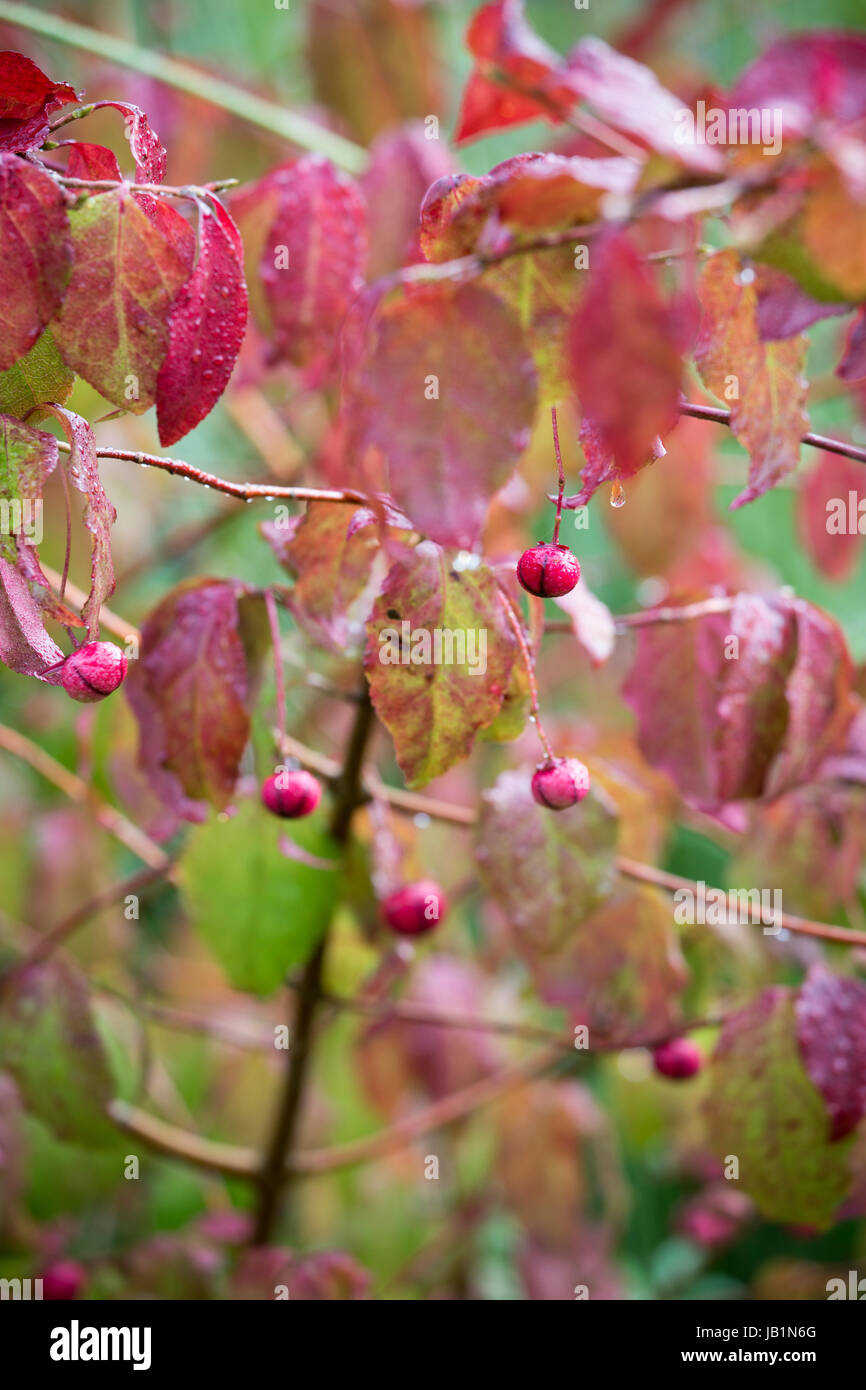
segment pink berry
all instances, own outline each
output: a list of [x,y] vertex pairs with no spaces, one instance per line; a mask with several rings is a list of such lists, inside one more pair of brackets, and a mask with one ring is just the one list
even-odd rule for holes
[[118,688],[123,681],[127,671],[127,658],[115,644],[108,642],[88,642],[70,654],[61,667],[60,682],[68,695],[79,702],[93,702],[101,700]]
[[422,934],[433,929],[448,911],[446,901],[440,887],[432,880],[422,880],[407,885],[389,895],[381,906],[385,919],[392,930],[400,934],[413,936]]
[[285,818],[299,818],[311,814],[317,807],[321,798],[321,786],[313,775],[303,770],[282,769],[265,780],[261,788],[261,798],[264,805],[272,814]]
[[83,1265],[72,1259],[61,1259],[48,1266],[41,1275],[43,1294],[43,1299],[56,1301],[73,1300],[79,1298],[87,1280],[87,1272]]
[[585,765],[573,758],[555,758],[538,767],[532,778],[531,786],[532,794],[536,802],[552,810],[563,810],[579,802],[588,794],[590,787],[589,772]]
[[693,1076],[700,1070],[703,1058],[700,1049],[692,1040],[684,1037],[679,1037],[662,1044],[653,1051],[653,1058],[656,1071],[669,1079],[686,1079]]
[[523,588],[533,595],[543,597],[557,597],[569,593],[578,583],[581,571],[578,559],[567,546],[548,543],[540,543],[522,554],[517,565],[517,577]]

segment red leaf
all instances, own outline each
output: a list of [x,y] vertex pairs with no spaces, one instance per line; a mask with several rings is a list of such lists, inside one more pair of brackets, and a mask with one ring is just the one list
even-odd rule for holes
[[19,52],[3,51],[0,55],[0,151],[21,152],[41,145],[49,131],[49,113],[77,99],[76,91],[69,84],[53,82],[29,59]]
[[59,406],[47,404],[39,408],[42,413],[50,413],[59,421],[71,446],[68,462],[69,478],[75,488],[85,495],[84,523],[91,536],[91,589],[81,613],[90,638],[98,638],[100,605],[114,592],[115,583],[110,544],[110,530],[118,514],[104,491],[99,474],[95,440],[91,427],[82,417]]
[[179,212],[162,203],[158,214],[151,214],[124,185],[115,190],[92,197],[70,214],[76,260],[61,312],[52,330],[64,360],[114,405],[140,415],[154,403],[158,374],[169,345],[169,309],[190,270],[182,255],[183,234],[170,229],[178,223],[187,227]]
[[670,776],[683,796],[711,812],[732,801],[774,796],[809,779],[827,753],[838,745],[852,716],[850,659],[840,629],[827,615],[801,600],[740,594],[730,614],[707,614],[689,621],[649,624],[638,629],[635,662],[622,694],[635,713],[640,750],[650,763]]
[[146,114],[141,108],[129,103],[107,100],[94,103],[93,109],[113,108],[123,116],[125,133],[135,162],[136,182],[161,184],[166,172],[166,152],[154,131],[150,128]]
[[858,562],[866,529],[866,482],[863,465],[842,456],[821,451],[815,465],[805,477],[798,493],[797,512],[800,533],[805,547],[819,571],[830,580],[842,583],[851,576]]
[[561,57],[539,38],[524,17],[522,0],[495,0],[477,10],[467,31],[466,42],[477,62],[465,89],[455,135],[455,143],[465,142],[485,132],[540,118],[560,121],[574,103],[574,95],[567,82],[563,83],[560,76]]
[[426,138],[426,127],[418,120],[384,133],[373,142],[370,151],[370,162],[361,180],[361,188],[366,199],[369,240],[367,274],[370,279],[376,279],[419,258],[419,211],[426,192],[436,180],[451,173],[453,162],[443,140]]
[[309,155],[274,170],[232,202],[253,264],[248,263],[251,308],[261,329],[271,339],[273,360],[283,359],[308,370],[315,377],[327,368],[334,357],[336,336],[351,303],[360,289],[367,250],[364,199],[356,183],[320,156]]
[[16,568],[5,559],[0,558],[0,660],[13,671],[43,678],[48,670],[63,661],[64,654],[45,631],[40,610],[24,579]]
[[613,231],[595,240],[591,251],[592,267],[588,288],[571,322],[568,347],[571,374],[584,414],[592,423],[594,437],[614,458],[617,476],[628,477],[649,461],[656,436],[663,435],[676,424],[682,368],[675,316],[660,298],[654,282],[626,235]]
[[196,579],[179,586],[162,600],[143,625],[140,659],[132,663],[124,686],[140,727],[139,764],[160,797],[186,819],[199,820],[204,816],[203,800],[223,808],[234,791],[241,757],[249,737],[250,719],[246,704],[252,687],[239,628],[239,598],[243,587],[232,581]]
[[198,260],[192,275],[179,292],[169,313],[170,334],[168,352],[157,377],[156,400],[160,443],[166,448],[191,430],[209,413],[229,381],[246,329],[247,303],[240,239],[233,221],[218,202],[211,206],[200,204]]
[[349,409],[358,445],[379,447],[389,461],[391,497],[421,531],[438,542],[470,549],[477,542],[492,495],[504,484],[529,440],[536,404],[536,373],[515,316],[493,295],[471,286],[455,289],[449,286],[399,299],[385,306],[374,322],[366,354],[353,381]]
[[838,976],[823,965],[812,966],[798,994],[795,1006],[798,1044],[808,1074],[823,1098],[829,1114],[831,1140],[839,1140],[855,1128],[866,1110],[866,986],[859,980]]
[[62,142],[69,150],[66,173],[68,177],[89,180],[114,180],[119,181],[123,178],[114,152],[104,146],[78,141]]
[[63,191],[50,177],[13,155],[0,154],[0,329],[0,370],[9,369],[28,352],[61,305],[71,262],[69,227]]
[[861,309],[852,322],[847,335],[843,357],[836,370],[836,375],[846,382],[859,381],[866,376],[866,310]]
[[718,151],[707,145],[682,143],[678,137],[682,129],[681,118],[685,103],[661,85],[651,69],[618,52],[597,37],[586,37],[568,55],[565,73],[576,96],[585,100],[615,129],[627,132],[658,153],[703,172],[712,172],[723,168],[723,159]]

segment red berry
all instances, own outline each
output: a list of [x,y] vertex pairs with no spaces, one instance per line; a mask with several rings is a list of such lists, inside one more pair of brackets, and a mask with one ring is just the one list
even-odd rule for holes
[[115,644],[108,642],[88,642],[75,650],[66,659],[61,668],[60,681],[66,693],[79,702],[93,702],[101,700],[118,688],[123,681],[127,671],[127,658]]
[[580,563],[567,546],[548,543],[540,543],[522,554],[517,565],[517,577],[523,588],[533,595],[543,597],[557,597],[568,593],[576,586],[580,577]]
[[585,765],[573,758],[555,758],[538,767],[533,776],[531,786],[532,794],[537,803],[550,809],[561,810],[572,806],[579,802],[588,794],[590,787],[590,775]]
[[382,905],[385,920],[392,930],[403,935],[420,935],[434,928],[447,912],[447,906],[443,893],[437,884],[429,879],[406,885],[388,896]]
[[87,1272],[83,1265],[72,1259],[61,1259],[46,1268],[41,1276],[42,1281],[43,1299],[57,1301],[79,1299],[87,1279]]
[[285,818],[299,818],[311,814],[318,806],[321,796],[321,786],[313,775],[303,770],[292,770],[284,768],[268,777],[261,786],[261,798],[264,805],[272,814]]
[[684,1037],[679,1037],[662,1044],[653,1051],[653,1058],[656,1071],[660,1074],[671,1079],[684,1079],[692,1077],[700,1070],[703,1058],[700,1049],[692,1040]]

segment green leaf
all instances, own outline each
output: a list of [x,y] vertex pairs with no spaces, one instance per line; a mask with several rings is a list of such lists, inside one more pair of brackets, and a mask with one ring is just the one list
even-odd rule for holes
[[0,372],[0,413],[23,418],[35,407],[46,402],[64,403],[72,390],[74,375],[61,359],[50,330],[46,329],[26,355],[6,371]]
[[76,970],[58,961],[31,968],[6,982],[0,994],[0,1067],[16,1080],[25,1108],[44,1122],[58,1138],[101,1147],[114,1143],[117,1135],[106,1116],[106,1107],[115,1090],[110,1070],[90,1009],[86,982]]
[[256,802],[246,801],[233,817],[217,817],[192,832],[178,870],[184,907],[194,927],[220,961],[233,987],[265,995],[279,986],[288,970],[306,960],[323,934],[335,910],[342,878],[338,846],[329,838],[317,817],[288,823],[286,832],[303,853],[334,862],[334,868],[313,867],[299,858],[285,856],[279,848],[280,828]]
[[723,1165],[731,1154],[739,1159],[739,1179],[766,1219],[806,1224],[825,1229],[829,1227],[852,1182],[849,1167],[850,1140],[829,1142],[826,1106],[804,1068],[798,1044],[794,1000],[788,988],[774,987],[764,991],[744,1009],[727,1019],[709,1067],[706,1113],[712,1150]]

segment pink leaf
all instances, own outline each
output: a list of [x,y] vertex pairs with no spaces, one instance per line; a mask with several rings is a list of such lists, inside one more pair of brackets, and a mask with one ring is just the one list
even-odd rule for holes
[[0,331],[0,370],[9,369],[28,352],[61,305],[71,262],[69,227],[63,191],[49,176],[13,155],[0,153]]
[[592,422],[594,442],[613,455],[617,476],[629,477],[650,459],[655,438],[665,433],[676,424],[682,367],[676,317],[660,298],[654,282],[625,233],[613,231],[595,240],[592,250],[593,266],[588,288],[571,322],[568,345],[571,375],[585,416]]
[[636,715],[639,747],[650,763],[670,776],[683,796],[710,812],[739,799],[771,798],[811,778],[823,758],[840,743],[852,716],[851,664],[841,631],[827,615],[800,600],[740,594],[730,613],[708,613],[689,621],[649,624],[638,629],[636,660],[622,693]]
[[844,354],[836,370],[837,377],[846,382],[859,381],[866,376],[866,310],[861,308],[851,324],[846,340]]
[[370,162],[360,182],[366,200],[369,243],[367,274],[370,279],[375,279],[419,258],[419,209],[429,187],[439,178],[450,174],[454,164],[442,139],[426,139],[425,127],[420,120],[383,133],[373,143],[370,150]]
[[855,1128],[866,1111],[866,985],[856,979],[838,976],[822,964],[812,967],[799,992],[795,1006],[798,1044],[808,1074],[822,1096],[829,1114],[830,1138],[835,1141],[841,1139]]
[[188,581],[166,596],[143,625],[140,659],[132,663],[125,687],[140,729],[139,762],[160,797],[186,819],[203,819],[203,800],[223,809],[235,788],[241,757],[249,737],[250,719],[246,704],[252,687],[239,626],[239,595],[243,588],[232,581],[200,579]]
[[845,457],[821,450],[815,464],[805,476],[797,496],[797,519],[804,546],[819,571],[832,581],[843,582],[852,575],[862,550],[863,536],[860,530],[860,522],[866,510],[866,480],[863,465]]
[[607,606],[590,591],[585,582],[581,582],[569,594],[555,599],[556,605],[564,611],[571,621],[575,637],[588,655],[593,666],[598,668],[607,661],[614,648],[616,632],[613,618]]
[[44,678],[50,668],[57,667],[65,655],[45,630],[40,610],[24,579],[16,568],[5,559],[0,558],[0,660],[13,671]]
[[785,273],[771,266],[761,265],[756,270],[756,289],[757,295],[756,320],[759,337],[763,341],[792,338],[814,323],[826,317],[843,315],[850,312],[852,306],[845,304],[820,302],[814,299]]
[[324,372],[334,358],[335,339],[349,306],[360,289],[367,251],[364,198],[355,182],[320,156],[310,155],[278,167],[233,200],[232,207],[243,233],[249,256],[248,275],[251,308],[260,328],[271,340],[273,360],[284,359],[316,375]]
[[161,184],[166,172],[166,152],[154,131],[150,128],[146,114],[141,108],[130,103],[106,100],[94,103],[93,109],[113,108],[123,116],[125,133],[135,162],[136,182]]
[[22,152],[41,145],[49,131],[49,113],[77,99],[76,91],[69,84],[53,82],[29,59],[19,52],[3,51],[0,55],[0,151]]
[[780,109],[785,139],[810,135],[818,119],[830,117],[841,125],[850,125],[866,116],[866,37],[853,32],[817,31],[783,38],[774,43],[741,74],[729,96],[729,108]]
[[529,440],[536,405],[536,372],[515,315],[490,293],[471,286],[447,287],[423,291],[385,305],[372,324],[365,354],[351,382],[347,409],[358,451],[370,446],[380,449],[389,463],[391,497],[419,530],[438,542],[469,549],[478,541],[491,497],[505,482]]
[[179,292],[169,312],[170,333],[168,351],[157,378],[156,400],[160,442],[166,448],[190,431],[209,413],[228,383],[246,330],[247,302],[239,234],[227,212],[215,201],[212,208],[203,203],[200,207],[198,260],[192,275]]
[[721,153],[707,145],[683,143],[678,139],[681,129],[682,100],[662,86],[651,69],[618,52],[596,36],[581,40],[569,54],[566,63],[567,76],[577,97],[584,99],[615,129],[625,131],[664,156],[702,172],[714,172],[724,167]]
[[117,514],[103,488],[99,474],[95,441],[91,427],[83,418],[59,406],[47,404],[39,408],[42,413],[50,413],[59,421],[71,446],[68,463],[69,478],[75,488],[85,495],[84,523],[91,536],[91,589],[81,613],[90,638],[98,637],[100,607],[114,591],[115,583],[110,544],[110,531]]

